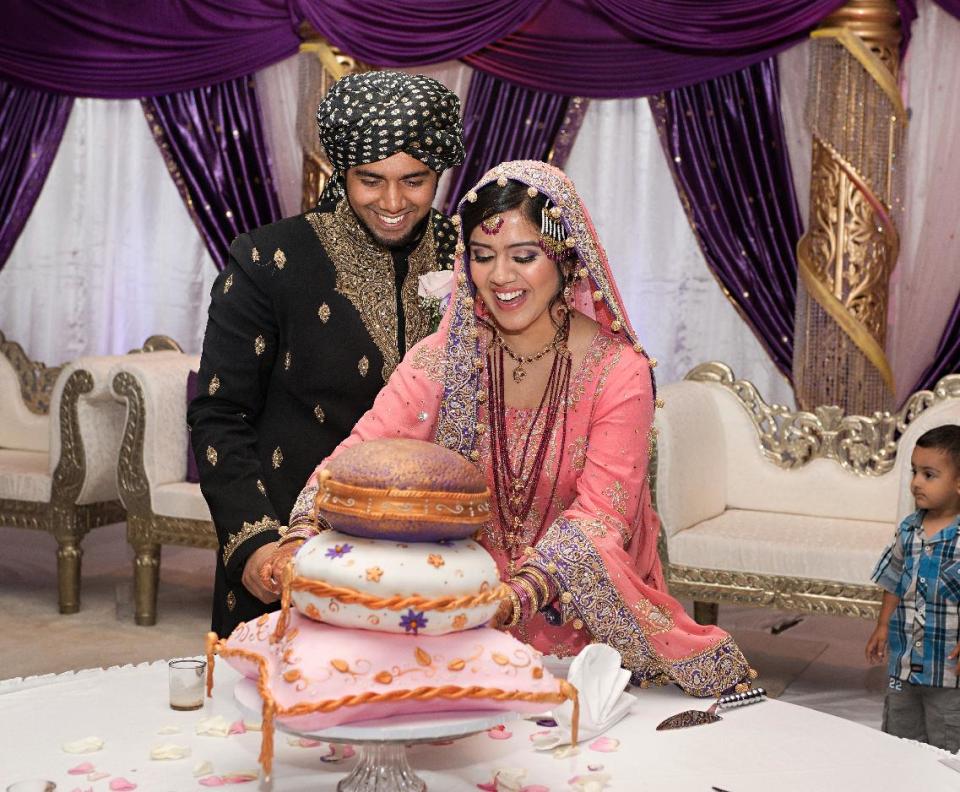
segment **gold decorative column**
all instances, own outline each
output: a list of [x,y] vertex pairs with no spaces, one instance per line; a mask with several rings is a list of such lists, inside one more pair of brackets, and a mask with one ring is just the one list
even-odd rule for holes
[[306,211],[315,206],[332,171],[331,166],[320,144],[317,131],[315,113],[320,102],[332,84],[347,74],[369,71],[370,67],[343,53],[332,46],[309,26],[304,25],[300,31],[303,42],[300,46],[299,71],[298,136],[303,153],[303,168],[301,210]]
[[797,246],[799,275],[793,372],[798,403],[804,409],[836,404],[850,414],[865,414],[893,407],[894,381],[884,350],[890,276],[900,247],[897,223],[902,192],[901,151],[906,118],[898,87],[900,20],[894,0],[853,0],[824,20],[813,36],[806,116],[813,138],[809,228]]

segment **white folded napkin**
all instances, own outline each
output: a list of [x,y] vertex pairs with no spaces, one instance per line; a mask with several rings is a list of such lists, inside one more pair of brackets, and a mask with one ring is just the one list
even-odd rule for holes
[[[583,649],[571,663],[567,680],[578,689],[579,706],[578,742],[599,736],[627,715],[635,701],[634,697],[625,691],[631,673],[621,667],[622,656],[616,649],[604,644],[590,644]],[[553,719],[557,721],[557,727],[546,734],[539,735],[533,740],[537,750],[548,750],[570,743],[573,712],[573,701],[565,701],[552,712]]]

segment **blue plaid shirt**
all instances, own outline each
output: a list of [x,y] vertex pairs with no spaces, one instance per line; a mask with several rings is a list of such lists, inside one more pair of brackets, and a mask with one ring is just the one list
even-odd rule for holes
[[897,530],[893,543],[885,550],[871,577],[882,588],[900,598],[899,605],[889,621],[888,651],[890,676],[899,680],[932,687],[960,687],[960,678],[954,672],[958,659],[948,660],[947,655],[960,643],[960,555],[958,551],[959,515],[945,528],[930,538],[925,537],[922,525],[925,510],[918,510],[904,519]]

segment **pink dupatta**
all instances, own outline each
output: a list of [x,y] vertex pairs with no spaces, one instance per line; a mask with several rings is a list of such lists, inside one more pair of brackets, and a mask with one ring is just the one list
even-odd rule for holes
[[[660,525],[652,506],[647,473],[656,398],[652,366],[632,328],[592,222],[570,180],[559,170],[541,162],[517,161],[500,164],[485,175],[464,200],[489,183],[508,178],[536,188],[561,210],[561,219],[579,260],[573,306],[601,326],[572,382],[568,399],[565,443],[554,433],[532,511],[521,565],[535,566],[555,584],[562,625],[551,627],[540,613],[515,629],[519,637],[545,653],[568,656],[594,640],[614,646],[639,684],[675,682],[691,694],[709,696],[748,682],[752,672],[732,638],[718,627],[697,625],[666,592],[657,547]],[[462,231],[456,257],[454,291],[439,330],[409,351],[373,405],[331,457],[358,442],[377,438],[400,437],[434,441],[477,463],[493,488],[484,374],[486,348],[477,327],[478,311]],[[497,517],[482,531],[481,542],[495,556],[505,577],[514,571],[517,560],[508,557]],[[298,500],[289,524],[294,527],[313,521],[316,471]],[[530,415],[518,409],[507,415],[508,431],[518,439],[531,430]]]

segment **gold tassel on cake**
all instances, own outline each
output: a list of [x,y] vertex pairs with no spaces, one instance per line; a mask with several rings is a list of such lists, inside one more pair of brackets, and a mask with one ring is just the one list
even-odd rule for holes
[[898,88],[900,20],[894,0],[853,0],[825,19],[813,36],[806,116],[813,133],[813,147],[809,228],[797,246],[799,275],[793,372],[798,403],[804,410],[823,405],[838,405],[848,413],[865,414],[893,407],[894,381],[884,350],[889,280],[899,250],[899,237],[896,225],[902,191],[901,152],[906,116]]

